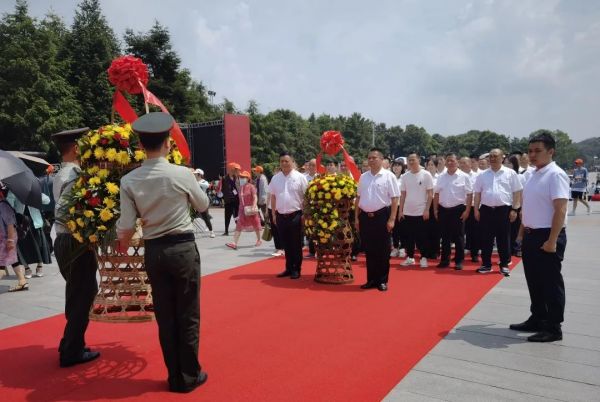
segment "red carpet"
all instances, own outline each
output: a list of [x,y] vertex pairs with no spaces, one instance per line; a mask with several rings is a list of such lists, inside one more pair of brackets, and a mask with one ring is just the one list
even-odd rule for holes
[[393,260],[388,293],[358,289],[365,279],[364,260],[355,265],[356,282],[351,285],[322,285],[312,281],[316,261],[306,260],[302,280],[279,279],[273,276],[283,268],[283,259],[277,258],[251,264],[203,278],[202,299],[201,362],[209,375],[208,382],[189,395],[166,393],[166,372],[158,343],[156,324],[109,324],[91,323],[87,335],[87,344],[102,353],[101,358],[91,363],[66,369],[59,369],[57,347],[65,320],[61,315],[0,331],[0,391],[2,401],[90,401],[94,400],[195,401],[375,401],[382,399],[402,378],[502,277],[499,273],[481,275],[474,272],[474,265],[467,265],[463,271],[444,269],[399,268],[399,260]]

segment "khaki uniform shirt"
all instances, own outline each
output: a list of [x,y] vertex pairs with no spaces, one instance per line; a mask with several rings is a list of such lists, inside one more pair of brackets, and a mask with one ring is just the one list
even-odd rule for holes
[[53,186],[53,195],[55,200],[55,222],[54,227],[57,234],[65,233],[67,234],[71,232],[60,222],[65,222],[69,218],[67,213],[63,210],[64,200],[61,200],[61,196],[69,192],[78,176],[79,172],[81,172],[80,166],[72,162],[63,162],[59,171],[54,177]]
[[169,235],[193,232],[192,220],[190,216],[190,205],[198,212],[204,212],[209,207],[209,200],[206,194],[202,191],[195,178],[188,168],[171,164],[163,157],[145,160],[139,168],[133,170],[121,179],[120,200],[121,215],[117,223],[117,233],[120,238],[129,238],[135,231],[136,218],[141,218],[143,222],[143,238],[147,240]]

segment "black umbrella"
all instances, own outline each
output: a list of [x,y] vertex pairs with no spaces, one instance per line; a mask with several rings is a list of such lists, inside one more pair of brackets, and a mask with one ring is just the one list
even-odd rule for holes
[[41,209],[42,205],[41,189],[39,181],[34,175],[32,171],[18,158],[5,151],[0,150],[0,179],[6,186],[22,203]]
[[45,160],[41,158],[26,154],[22,152],[16,151],[6,151],[15,156],[24,162],[26,166],[30,168],[36,176],[40,176],[46,174],[47,169],[50,163]]

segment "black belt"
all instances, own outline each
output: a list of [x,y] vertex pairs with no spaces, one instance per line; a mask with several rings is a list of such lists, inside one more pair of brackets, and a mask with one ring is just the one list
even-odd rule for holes
[[145,245],[151,245],[149,246],[160,244],[173,244],[186,242],[191,241],[195,241],[194,233],[190,232],[186,232],[184,233],[161,236],[161,237],[153,239],[144,240]]
[[277,212],[277,216],[279,217],[286,218],[291,218],[302,212],[301,210],[300,210],[289,213],[285,214],[284,214]]
[[[528,234],[542,233],[551,231],[551,228],[534,228],[524,227],[524,232]],[[561,230],[561,232],[564,232],[565,230],[564,226]]]
[[494,210],[497,209],[509,209],[513,207],[509,205],[495,206],[490,206],[482,204],[481,207],[483,207]]
[[366,215],[367,217],[372,218],[385,213],[389,213],[391,208],[392,207],[385,207],[373,212],[368,212],[361,210],[361,213]]
[[441,205],[439,205],[440,208],[448,210],[452,210],[464,207],[466,206],[463,204],[459,204],[459,205],[452,207],[445,207]]

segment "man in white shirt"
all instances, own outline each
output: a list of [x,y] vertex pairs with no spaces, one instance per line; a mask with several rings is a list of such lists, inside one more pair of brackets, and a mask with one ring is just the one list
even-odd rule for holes
[[458,163],[456,154],[450,153],[446,155],[446,163],[447,171],[438,178],[435,188],[434,207],[435,220],[438,220],[441,227],[442,243],[442,249],[440,263],[436,266],[439,268],[446,268],[450,265],[451,243],[455,243],[455,270],[462,270],[464,257],[464,223],[469,216],[472,202],[472,186],[470,176],[457,168]]
[[305,176],[293,168],[294,160],[288,152],[282,152],[279,159],[281,171],[273,177],[269,186],[269,192],[271,196],[271,206],[275,211],[273,218],[283,242],[285,253],[286,265],[285,270],[276,276],[280,277],[289,277],[293,279],[299,279],[301,273],[303,236],[302,229],[302,215],[304,196],[308,183]]
[[475,210],[474,214],[475,219],[481,223],[482,245],[482,265],[476,272],[483,273],[492,272],[491,257],[495,239],[500,259],[500,272],[507,277],[510,273],[508,266],[511,260],[510,241],[510,223],[515,220],[520,209],[520,192],[523,188],[516,172],[502,165],[504,153],[499,149],[494,149],[489,153],[490,161],[490,168],[480,174],[476,179],[474,188],[475,198],[474,206]]
[[420,166],[420,157],[415,151],[408,156],[408,164],[409,170],[402,176],[400,204],[400,213],[399,220],[403,220],[406,248],[407,257],[401,266],[409,266],[415,264],[414,254],[415,244],[419,249],[421,256],[420,264],[421,268],[428,268],[428,263],[427,258],[430,254],[427,238],[427,222],[430,218],[429,214],[433,196],[433,179],[430,173]]
[[530,160],[536,167],[523,191],[522,225],[519,235],[522,240],[522,250],[524,270],[531,301],[531,316],[523,323],[510,325],[510,329],[526,332],[538,332],[527,339],[531,342],[550,342],[562,339],[561,324],[564,320],[565,300],[565,289],[561,270],[567,241],[565,228],[569,191],[569,179],[565,172],[552,161],[555,150],[555,141],[550,132],[544,131],[530,139],[528,151]]
[[373,148],[369,151],[368,158],[370,170],[362,174],[359,181],[355,204],[358,215],[355,219],[355,227],[359,230],[363,249],[366,255],[367,273],[367,282],[360,287],[364,289],[377,288],[381,291],[387,291],[387,286],[389,271],[390,247],[390,233],[395,226],[398,203],[399,191],[394,174],[390,171],[383,168],[383,152],[377,148]]
[[[480,224],[475,220],[474,213],[474,208],[472,208],[469,217],[465,223],[465,232],[466,236],[465,245],[465,250],[469,250],[470,256],[472,262],[479,262],[479,253],[481,249],[480,240],[481,235],[480,232]],[[462,168],[460,169],[469,175],[472,187],[474,187],[477,176],[483,172],[479,168],[479,159],[477,155],[473,154],[468,158],[461,158],[461,161],[465,160],[464,163],[469,162],[470,169]]]
[[307,169],[304,174],[307,181],[309,183],[313,180],[317,173],[316,160],[317,159],[311,159],[306,163]]

